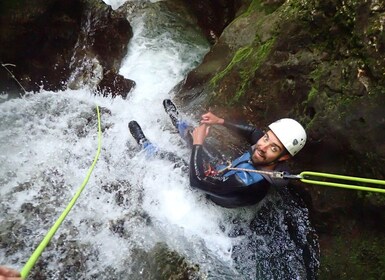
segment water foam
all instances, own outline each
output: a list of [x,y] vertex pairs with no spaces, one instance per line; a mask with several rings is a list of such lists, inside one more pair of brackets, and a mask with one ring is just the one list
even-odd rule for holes
[[[98,162],[85,190],[55,237],[53,243],[66,238],[83,244],[97,255],[104,267],[124,262],[130,257],[130,250],[137,246],[150,247],[161,240],[176,248],[187,246],[182,243],[191,238],[205,244],[223,258],[228,259],[231,243],[225,233],[218,228],[218,221],[223,219],[221,211],[202,198],[202,194],[190,189],[186,172],[173,167],[173,163],[160,159],[147,160],[128,131],[127,122],[133,119],[138,120],[149,139],[154,141],[162,149],[171,151],[188,160],[189,151],[172,129],[168,116],[164,113],[161,100],[169,97],[170,89],[185,76],[187,71],[193,67],[209,48],[198,44],[195,51],[180,58],[181,48],[194,49],[190,43],[173,42],[172,38],[166,33],[146,41],[142,34],[139,21],[131,43],[129,52],[122,65],[121,74],[136,81],[137,85],[128,100],[103,98],[91,95],[87,90],[67,90],[57,93],[43,91],[38,94],[7,101],[0,105],[1,130],[0,141],[0,151],[3,161],[0,172],[1,184],[2,210],[8,221],[12,219],[38,233],[20,252],[5,252],[1,250],[0,258],[2,263],[9,261],[9,257],[20,264],[27,259],[36,243],[59,215],[82,182],[93,159],[97,146],[97,119],[95,113],[96,104],[101,106],[103,134],[102,151]],[[21,207],[26,207],[42,216],[37,220],[43,222],[42,226],[38,223],[23,220],[19,212]],[[123,221],[123,230],[117,235],[115,228],[118,221]],[[54,255],[56,259],[62,259],[62,254],[47,248],[47,252]],[[123,203],[117,199],[116,192],[120,192]],[[149,219],[152,226],[147,225]]]

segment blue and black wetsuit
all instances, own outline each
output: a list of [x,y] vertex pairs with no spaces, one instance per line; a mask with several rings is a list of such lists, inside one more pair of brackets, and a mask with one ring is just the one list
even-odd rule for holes
[[[190,179],[190,185],[205,192],[210,199],[217,204],[227,208],[231,208],[247,206],[255,204],[262,200],[266,195],[271,185],[285,185],[286,181],[272,178],[267,175],[253,172],[239,171],[229,171],[216,175],[207,175],[205,166],[209,163],[218,162],[218,152],[213,151],[212,147],[208,147],[201,145],[192,145],[193,141],[189,131],[191,127],[185,122],[181,120],[177,123],[178,132],[192,149],[189,167]],[[252,145],[256,143],[264,134],[262,130],[249,125],[226,122],[223,125],[243,137]],[[140,142],[148,157],[152,157],[157,156],[177,163],[181,166],[187,165],[183,159],[180,159],[172,153],[161,151],[143,136],[143,141]],[[251,160],[252,151],[251,149],[232,162],[232,167],[254,170],[256,169]],[[214,168],[219,170],[226,166],[219,165]],[[277,171],[284,171],[280,168],[276,168]]]
[[[231,208],[247,206],[255,204],[262,200],[268,192],[269,188],[272,184],[277,185],[286,185],[285,180],[274,180],[268,176],[253,172],[239,171],[228,171],[222,174],[214,176],[206,176],[205,163],[205,152],[202,145],[193,145],[190,161],[190,183],[192,187],[199,189],[205,192],[212,201],[219,205],[227,208]],[[252,126],[248,125],[225,122],[224,126],[236,132],[242,136],[252,145],[256,143],[264,134],[263,131]],[[251,149],[232,162],[232,167],[236,167],[246,169],[256,169],[251,160],[252,151]],[[217,168],[220,169],[219,165]]]

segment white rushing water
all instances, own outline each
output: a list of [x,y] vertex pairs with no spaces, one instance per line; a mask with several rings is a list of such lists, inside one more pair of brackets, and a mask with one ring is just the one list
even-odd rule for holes
[[[182,168],[173,168],[174,162],[160,159],[146,159],[129,133],[127,123],[134,119],[140,123],[147,137],[161,149],[173,152],[188,161],[189,151],[172,128],[169,118],[164,112],[161,101],[165,98],[172,98],[169,93],[173,86],[183,79],[188,71],[197,65],[208,50],[208,45],[203,38],[194,41],[202,43],[193,45],[186,34],[175,34],[146,29],[146,13],[142,12],[130,20],[135,34],[129,45],[129,51],[121,66],[120,73],[138,84],[127,100],[95,97],[86,89],[74,91],[70,90],[56,93],[45,92],[7,101],[0,105],[0,155],[1,159],[0,182],[2,220],[19,224],[29,233],[26,241],[22,232],[13,233],[16,237],[24,237],[23,245],[18,248],[0,248],[0,263],[8,263],[20,269],[49,228],[64,209],[84,179],[97,148],[97,118],[94,106],[99,105],[102,111],[101,122],[104,129],[101,154],[91,178],[77,203],[51,242],[56,243],[61,235],[86,246],[88,251],[97,251],[97,260],[87,260],[87,275],[102,270],[106,267],[121,267],[132,260],[132,248],[150,249],[159,241],[167,243],[170,248],[185,254],[192,248],[212,253],[221,260],[230,262],[231,239],[218,226],[225,217],[223,212],[212,204],[206,202],[201,194],[190,189],[186,170]],[[57,261],[45,263],[53,270],[57,269],[59,259],[66,257],[47,248],[49,256]],[[120,234],[114,233],[111,229],[115,221],[124,221],[124,231]],[[30,205],[28,220],[21,213],[26,205]],[[118,7],[122,1],[109,1],[113,7]],[[116,190],[121,193],[122,203],[117,202]],[[151,18],[155,25],[160,25],[152,13]],[[188,35],[200,38],[200,33]],[[116,186],[113,191],[105,186]],[[198,258],[195,252],[190,259]]]
[[[7,100],[3,97],[0,107],[0,264],[6,264],[20,270],[38,244],[65,208],[85,178],[97,149],[97,126],[96,105],[100,106],[103,134],[101,154],[88,183],[80,197],[33,270],[34,279],[151,279],[158,277],[156,268],[149,272],[152,261],[162,262],[168,260],[158,248],[158,243],[167,244],[167,252],[175,252],[192,265],[198,265],[204,279],[254,279],[256,266],[255,253],[261,251],[259,266],[262,271],[270,271],[270,262],[275,263],[278,275],[303,276],[303,263],[294,262],[287,273],[279,267],[287,265],[289,259],[297,258],[288,234],[283,234],[287,226],[284,214],[287,210],[280,200],[268,198],[266,204],[269,220],[259,218],[264,224],[255,225],[261,233],[251,232],[233,235],[233,224],[239,217],[248,226],[258,208],[235,210],[221,208],[206,200],[202,193],[190,188],[186,168],[178,161],[156,158],[148,159],[129,133],[127,125],[130,120],[137,120],[147,137],[162,150],[169,151],[188,162],[190,151],[176,133],[163,109],[162,99],[173,98],[170,91],[192,69],[199,64],[209,47],[202,35],[177,15],[173,16],[159,8],[159,1],[148,1],[148,5],[128,15],[134,34],[119,73],[136,82],[136,87],[125,101],[119,97],[114,99],[95,96],[87,89],[29,94],[21,98]],[[233,246],[249,242],[250,235],[254,241],[253,245],[241,250],[239,255],[242,265],[234,265]],[[297,217],[306,238],[307,230],[307,212],[301,210]],[[121,0],[104,0],[115,9],[125,2]],[[272,279],[274,274],[258,272],[266,279]]]

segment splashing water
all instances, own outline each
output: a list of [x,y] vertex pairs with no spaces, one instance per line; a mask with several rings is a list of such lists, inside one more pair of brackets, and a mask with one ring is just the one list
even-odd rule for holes
[[[241,209],[223,209],[206,200],[203,194],[190,188],[185,165],[157,158],[147,159],[128,132],[127,123],[134,119],[140,123],[148,139],[156,144],[160,149],[172,152],[188,162],[189,150],[175,132],[168,117],[163,111],[162,102],[163,98],[172,98],[169,91],[192,69],[198,64],[210,47],[198,31],[189,27],[181,18],[173,19],[155,3],[131,15],[130,21],[134,30],[128,53],[122,64],[120,73],[138,84],[127,100],[103,98],[84,90],[40,93],[6,101],[0,104],[0,213],[0,263],[20,269],[66,206],[84,179],[97,149],[97,127],[96,104],[100,105],[103,136],[101,154],[86,188],[34,268],[31,279],[151,279],[167,275],[170,264],[174,273],[179,273],[181,279],[186,279],[186,270],[190,279],[301,279],[317,266],[317,245],[308,221],[307,209],[292,200],[285,190],[273,191],[260,206]],[[123,1],[109,1],[111,5],[119,6]]]

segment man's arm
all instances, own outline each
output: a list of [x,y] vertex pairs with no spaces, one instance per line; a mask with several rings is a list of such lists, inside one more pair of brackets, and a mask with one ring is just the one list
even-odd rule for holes
[[227,128],[235,132],[244,138],[248,143],[252,145],[256,143],[264,134],[262,130],[257,128],[254,126],[248,124],[242,123],[234,123],[226,121],[225,121],[223,125]]
[[263,131],[251,125],[243,123],[235,123],[227,121],[225,119],[218,117],[212,113],[210,112],[209,112],[203,115],[202,116],[201,122],[202,124],[211,125],[222,125],[230,130],[235,132],[247,140],[251,145],[256,143],[263,135]]

